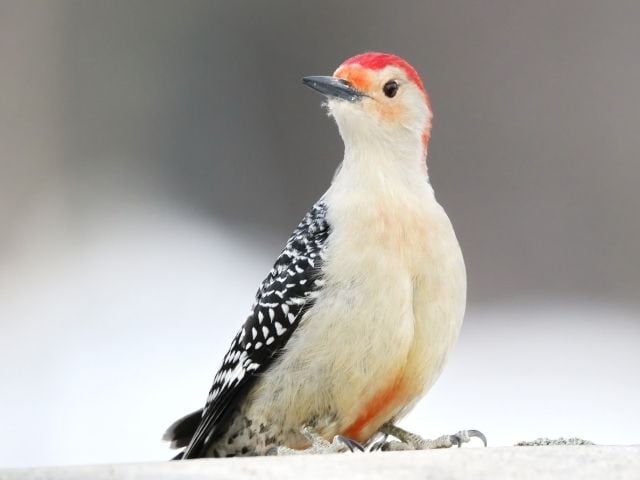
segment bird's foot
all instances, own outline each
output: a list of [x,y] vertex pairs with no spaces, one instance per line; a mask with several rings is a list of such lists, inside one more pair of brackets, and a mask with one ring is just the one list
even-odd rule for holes
[[402,429],[392,424],[385,424],[381,429],[382,433],[395,437],[399,441],[388,441],[380,448],[384,451],[415,450],[419,450],[443,448],[449,448],[455,445],[461,447],[463,443],[468,443],[474,437],[479,438],[483,443],[486,448],[487,441],[485,436],[480,431],[474,430],[462,430],[455,434],[451,435],[444,435],[434,439],[425,439],[418,435]]
[[340,435],[336,435],[331,443],[314,431],[312,427],[306,426],[301,429],[301,432],[311,444],[310,448],[298,450],[283,446],[273,449],[270,453],[277,455],[316,454],[334,453],[351,452],[364,451],[364,447],[356,441]]

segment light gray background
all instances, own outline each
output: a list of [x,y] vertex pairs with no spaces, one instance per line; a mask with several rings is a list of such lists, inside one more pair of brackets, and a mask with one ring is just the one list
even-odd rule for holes
[[640,307],[639,134],[640,116],[640,3],[633,1],[340,2],[66,1],[0,0],[0,432],[0,466],[162,459],[170,455],[158,439],[167,423],[203,403],[213,374],[233,334],[243,320],[254,291],[295,224],[326,187],[343,151],[335,126],[319,108],[320,98],[300,85],[303,74],[329,74],[346,57],[373,48],[403,55],[421,72],[436,113],[428,166],[436,194],[451,216],[465,254],[469,277],[469,312],[461,340],[441,380],[404,424],[432,436],[470,427],[483,429],[495,445],[543,435],[580,435],[605,443],[638,443]]

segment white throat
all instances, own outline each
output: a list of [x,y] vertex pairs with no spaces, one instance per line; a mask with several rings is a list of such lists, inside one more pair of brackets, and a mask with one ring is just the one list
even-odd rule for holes
[[330,190],[339,190],[348,195],[364,194],[367,198],[384,200],[391,197],[402,202],[422,202],[433,198],[433,191],[429,183],[424,148],[420,141],[408,135],[398,140],[393,141],[385,135],[375,135],[379,132],[363,133],[341,128],[341,134],[345,145],[344,158]]

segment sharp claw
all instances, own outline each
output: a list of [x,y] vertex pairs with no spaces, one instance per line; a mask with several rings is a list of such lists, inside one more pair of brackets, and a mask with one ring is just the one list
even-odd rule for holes
[[368,451],[373,452],[381,450],[384,446],[387,440],[388,436],[387,434],[384,434],[380,439],[369,446]]
[[341,435],[337,435],[336,438],[349,448],[350,452],[359,451],[364,452],[364,447],[358,442],[354,440],[347,437]]
[[477,430],[468,430],[467,432],[469,437],[474,437],[479,438],[483,443],[485,448],[488,445],[487,440],[484,434],[481,432]]
[[452,444],[453,445],[457,445],[458,448],[461,448],[462,444],[462,442],[459,436],[457,435],[450,435],[450,440]]

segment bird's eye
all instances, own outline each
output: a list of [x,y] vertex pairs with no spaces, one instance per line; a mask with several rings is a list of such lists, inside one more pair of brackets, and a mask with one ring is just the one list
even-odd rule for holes
[[398,83],[394,80],[390,80],[384,84],[383,89],[384,94],[388,97],[391,98],[395,96],[397,92],[399,87]]

